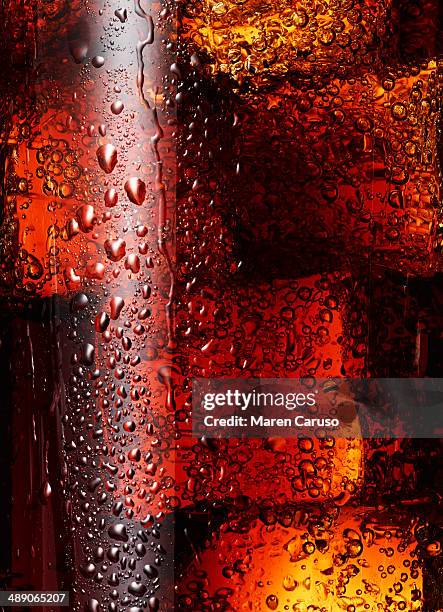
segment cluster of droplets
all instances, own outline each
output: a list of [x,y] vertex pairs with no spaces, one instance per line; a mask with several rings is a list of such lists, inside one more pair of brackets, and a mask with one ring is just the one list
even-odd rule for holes
[[[2,290],[22,308],[29,297],[55,304],[63,331],[55,352],[61,351],[60,364],[64,376],[61,439],[47,444],[64,444],[63,490],[68,538],[65,553],[73,560],[71,605],[76,611],[159,610],[160,597],[169,602],[171,596],[159,591],[162,572],[166,591],[172,586],[171,545],[168,535],[162,537],[161,522],[179,504],[170,474],[159,462],[172,423],[162,426],[165,397],[168,412],[174,404],[166,347],[169,339],[163,311],[171,281],[164,267],[164,242],[170,240],[169,211],[165,209],[162,228],[163,254],[158,250],[158,193],[169,199],[168,189],[173,193],[173,154],[169,147],[173,115],[162,115],[164,109],[175,105],[170,99],[171,83],[165,78],[164,96],[160,77],[153,105],[161,104],[156,115],[158,126],[165,120],[168,143],[155,142],[155,151],[161,160],[151,161],[151,120],[138,98],[136,82],[137,25],[143,25],[135,8],[107,6],[97,14],[74,5],[66,18],[66,3],[56,2],[52,13],[67,30],[63,50],[51,28],[44,28],[38,53],[45,57],[51,74],[42,73],[38,86],[46,103],[35,103],[28,123],[14,119],[17,127],[4,134],[9,156],[2,178],[9,206],[0,220],[5,231],[1,244],[7,266],[2,267]],[[43,503],[50,509],[59,484],[46,479],[41,487]],[[145,50],[146,91],[151,85],[151,71],[164,71]],[[162,8],[155,25],[162,31],[171,12]],[[111,38],[117,28],[122,43],[118,47]],[[20,114],[26,111],[18,95],[15,104]],[[105,35],[96,37],[104,22]],[[32,107],[32,89],[26,104]]]
[[[358,610],[369,610],[375,605],[385,611],[420,610],[421,591],[418,585],[420,564],[408,539],[407,531],[385,525],[369,515],[359,524],[362,516],[355,508],[351,514],[329,507],[321,509],[275,510],[270,499],[268,507],[259,520],[250,517],[246,520],[231,520],[221,524],[219,537],[208,538],[187,574],[187,581],[183,584],[177,604],[179,609],[236,609],[245,601],[253,601],[259,610],[287,610],[302,612],[339,609],[351,612]],[[218,550],[217,559],[212,555]]]
[[[394,63],[395,51],[386,62],[387,31],[392,27],[381,3],[363,14],[352,4],[299,3],[296,7],[250,2],[188,2],[180,11],[181,54],[175,68],[184,76],[178,85],[180,100],[178,223],[177,227],[180,291],[178,298],[177,332],[182,353],[175,360],[183,374],[184,398],[191,392],[191,377],[226,378],[321,376],[411,375],[415,366],[417,306],[395,274],[427,274],[437,269],[440,235],[438,131],[442,75],[437,61]],[[370,609],[375,605],[384,610],[419,610],[422,603],[421,579],[426,552],[420,552],[412,526],[414,511],[405,513],[390,527],[380,501],[390,488],[401,497],[413,497],[417,484],[408,471],[410,449],[354,444],[328,448],[315,440],[189,440],[189,424],[184,416],[176,451],[186,488],[181,495],[182,504],[208,514],[212,527],[202,537],[198,517],[187,521],[190,570],[182,566],[179,605],[184,609],[239,609],[246,601],[262,610]],[[307,533],[299,534],[291,518],[282,520],[283,536],[274,525],[301,502],[326,505],[311,514],[330,515],[330,548]],[[371,513],[365,506],[379,507],[379,525],[363,528]],[[274,567],[293,569],[274,579]],[[360,513],[361,522],[353,522],[352,515]],[[386,39],[373,46],[376,35]]]
[[295,5],[285,0],[276,3],[248,0],[244,2],[208,0],[197,0],[183,4],[183,34],[193,47],[204,53],[212,74],[223,73],[235,79],[239,84],[246,82],[255,87],[270,83],[274,78],[286,76],[297,72],[316,79],[333,71],[343,74],[351,67],[354,71],[371,63],[374,41],[386,34],[388,5],[383,2],[376,3],[336,2],[332,5],[322,2],[299,2]]

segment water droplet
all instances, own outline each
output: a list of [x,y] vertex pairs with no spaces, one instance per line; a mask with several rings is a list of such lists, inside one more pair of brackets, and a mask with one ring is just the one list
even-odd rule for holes
[[144,566],[143,570],[147,577],[152,578],[156,578],[158,575],[158,570],[153,566],[149,564],[148,564]]
[[105,270],[105,266],[100,262],[95,262],[97,263],[92,262],[92,263],[88,265],[87,270],[88,276],[93,279],[101,280],[104,278]]
[[83,293],[78,293],[72,298],[71,303],[71,308],[72,312],[78,312],[86,308],[88,304],[88,297]]
[[112,562],[114,562],[114,563],[118,561],[120,557],[120,550],[118,547],[114,546],[108,550],[107,555],[108,559]]
[[127,195],[129,200],[133,203],[140,206],[143,203],[146,196],[146,186],[144,182],[140,179],[136,177],[130,177],[126,182],[124,186]]
[[81,567],[80,570],[83,576],[87,578],[89,578],[93,577],[96,572],[96,567],[93,563],[88,563],[88,564]]
[[113,207],[117,204],[118,200],[118,194],[116,190],[112,188],[106,191],[104,195],[104,199],[106,207]]
[[128,589],[128,590],[132,595],[137,596],[142,596],[146,593],[147,589],[146,586],[139,582],[134,581],[129,584]]
[[191,55],[190,62],[192,67],[198,68],[201,64],[200,58],[199,58],[197,54],[196,55],[195,53]]
[[96,599],[90,599],[87,605],[87,612],[100,612],[101,608],[100,604],[99,603]]
[[166,387],[167,395],[166,399],[165,404],[168,410],[173,411],[175,410],[176,404],[174,394],[174,379],[175,375],[179,375],[180,373],[177,369],[171,366],[161,366],[158,370],[157,375],[159,382]]
[[111,317],[114,320],[118,319],[122,310],[124,306],[124,299],[118,296],[113,296],[110,301]]
[[89,343],[85,343],[83,347],[82,348],[82,363],[87,366],[90,366],[94,364],[95,349],[93,345]]
[[121,23],[123,23],[127,21],[127,9],[117,9],[116,11],[115,9],[114,15],[119,19]]
[[94,67],[96,68],[100,68],[104,65],[105,61],[104,57],[99,55],[93,57],[91,62]]
[[27,268],[27,273],[28,277],[34,280],[37,280],[43,275],[44,271],[43,267],[37,258],[29,254],[28,255],[28,260],[29,262]]
[[97,157],[99,164],[103,171],[108,174],[112,173],[117,163],[117,150],[115,146],[110,143],[102,145],[97,149]]
[[406,107],[403,103],[399,102],[397,102],[392,105],[391,110],[393,117],[398,120],[404,120],[408,117],[408,112]]
[[92,231],[93,228],[97,220],[95,213],[94,206],[87,204],[80,207],[77,211],[76,216],[80,227],[82,231],[86,233]]
[[80,231],[80,228],[78,223],[75,219],[71,219],[66,223],[66,228],[67,234],[70,239],[77,235]]
[[113,525],[108,529],[108,533],[111,538],[118,541],[124,542],[128,542],[129,538],[127,534],[126,528],[124,524],[120,523],[118,523]]
[[125,421],[123,425],[124,430],[128,432],[134,432],[136,428],[136,425],[134,421],[130,420],[131,421]]
[[110,322],[110,318],[108,314],[104,312],[98,314],[95,319],[95,328],[99,333],[103,333],[107,328],[108,327]]
[[52,489],[50,483],[47,481],[46,480],[43,484],[42,489],[42,497],[44,502],[46,503],[47,500],[51,497],[52,493]]
[[120,260],[125,256],[126,252],[126,243],[123,239],[112,240],[106,240],[104,243],[104,247],[108,258],[112,261],[116,262]]
[[131,449],[131,450],[128,454],[128,458],[132,461],[139,462],[141,457],[141,453],[140,449],[136,448],[135,449]]
[[74,290],[78,288],[81,282],[81,277],[78,275],[73,267],[67,267],[64,272],[64,277],[66,285],[69,290]]
[[157,610],[159,610],[160,603],[158,599],[154,596],[150,598],[148,602],[149,608],[151,612],[157,612]]
[[114,101],[111,106],[111,110],[113,114],[118,115],[123,111],[124,107],[124,105],[122,101],[118,100],[116,101]]
[[134,254],[129,254],[126,259],[125,262],[125,268],[132,271],[135,274],[139,272],[140,270],[140,260],[138,256]]

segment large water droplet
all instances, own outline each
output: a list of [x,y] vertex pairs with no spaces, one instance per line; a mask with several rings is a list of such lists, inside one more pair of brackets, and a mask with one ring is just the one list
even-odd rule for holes
[[124,107],[123,101],[117,100],[113,102],[111,106],[111,110],[113,114],[118,115],[123,111]]
[[110,318],[108,314],[104,312],[103,312],[98,315],[97,316],[95,320],[95,328],[99,333],[103,333],[107,328],[110,322]]
[[120,238],[116,240],[106,240],[104,243],[104,247],[108,258],[113,261],[116,262],[123,258],[126,253],[126,242]]
[[69,290],[73,290],[77,289],[80,285],[81,281],[81,277],[77,274],[74,268],[69,265],[64,271],[64,279],[67,286]]
[[132,581],[129,585],[128,590],[132,595],[137,596],[142,596],[146,593],[147,589],[146,586],[139,582]]
[[94,67],[96,68],[100,68],[104,65],[105,61],[104,57],[99,55],[93,57],[91,62]]
[[129,200],[133,203],[140,206],[143,203],[146,196],[146,184],[140,179],[136,177],[130,177],[126,182],[124,186],[127,195]]
[[100,612],[101,608],[102,609],[99,603],[96,599],[90,599],[87,605],[87,609],[86,607],[87,612]]
[[135,274],[139,272],[140,270],[140,260],[138,256],[134,254],[129,254],[126,259],[125,262],[125,268],[132,271]]
[[49,498],[51,497],[52,493],[52,489],[50,484],[47,480],[43,483],[42,490],[42,498],[44,503],[46,503]]
[[87,307],[89,301],[87,296],[83,293],[78,293],[72,298],[71,303],[71,308],[72,312],[78,312],[82,310]]
[[104,199],[106,207],[113,207],[117,204],[118,200],[118,194],[116,190],[112,188],[106,191],[104,195]]
[[123,542],[127,542],[129,539],[126,529],[125,525],[121,523],[117,523],[117,524],[111,526],[108,530],[109,535],[112,539]]
[[117,9],[116,11],[115,9],[114,15],[119,19],[121,23],[123,23],[127,21],[127,9]]
[[97,149],[97,157],[99,164],[103,171],[108,174],[112,173],[117,163],[117,150],[115,146],[110,143],[102,145]]
[[152,612],[157,612],[159,609],[160,603],[157,597],[153,596],[148,600],[149,610]]
[[97,220],[95,213],[94,206],[87,204],[80,207],[77,211],[76,216],[80,226],[81,230],[86,233],[92,230]]
[[111,318],[114,320],[118,319],[122,310],[124,306],[124,299],[119,296],[113,296],[110,301]]
[[83,347],[82,348],[82,363],[87,366],[91,366],[94,363],[95,349],[93,345],[89,343],[85,343]]

